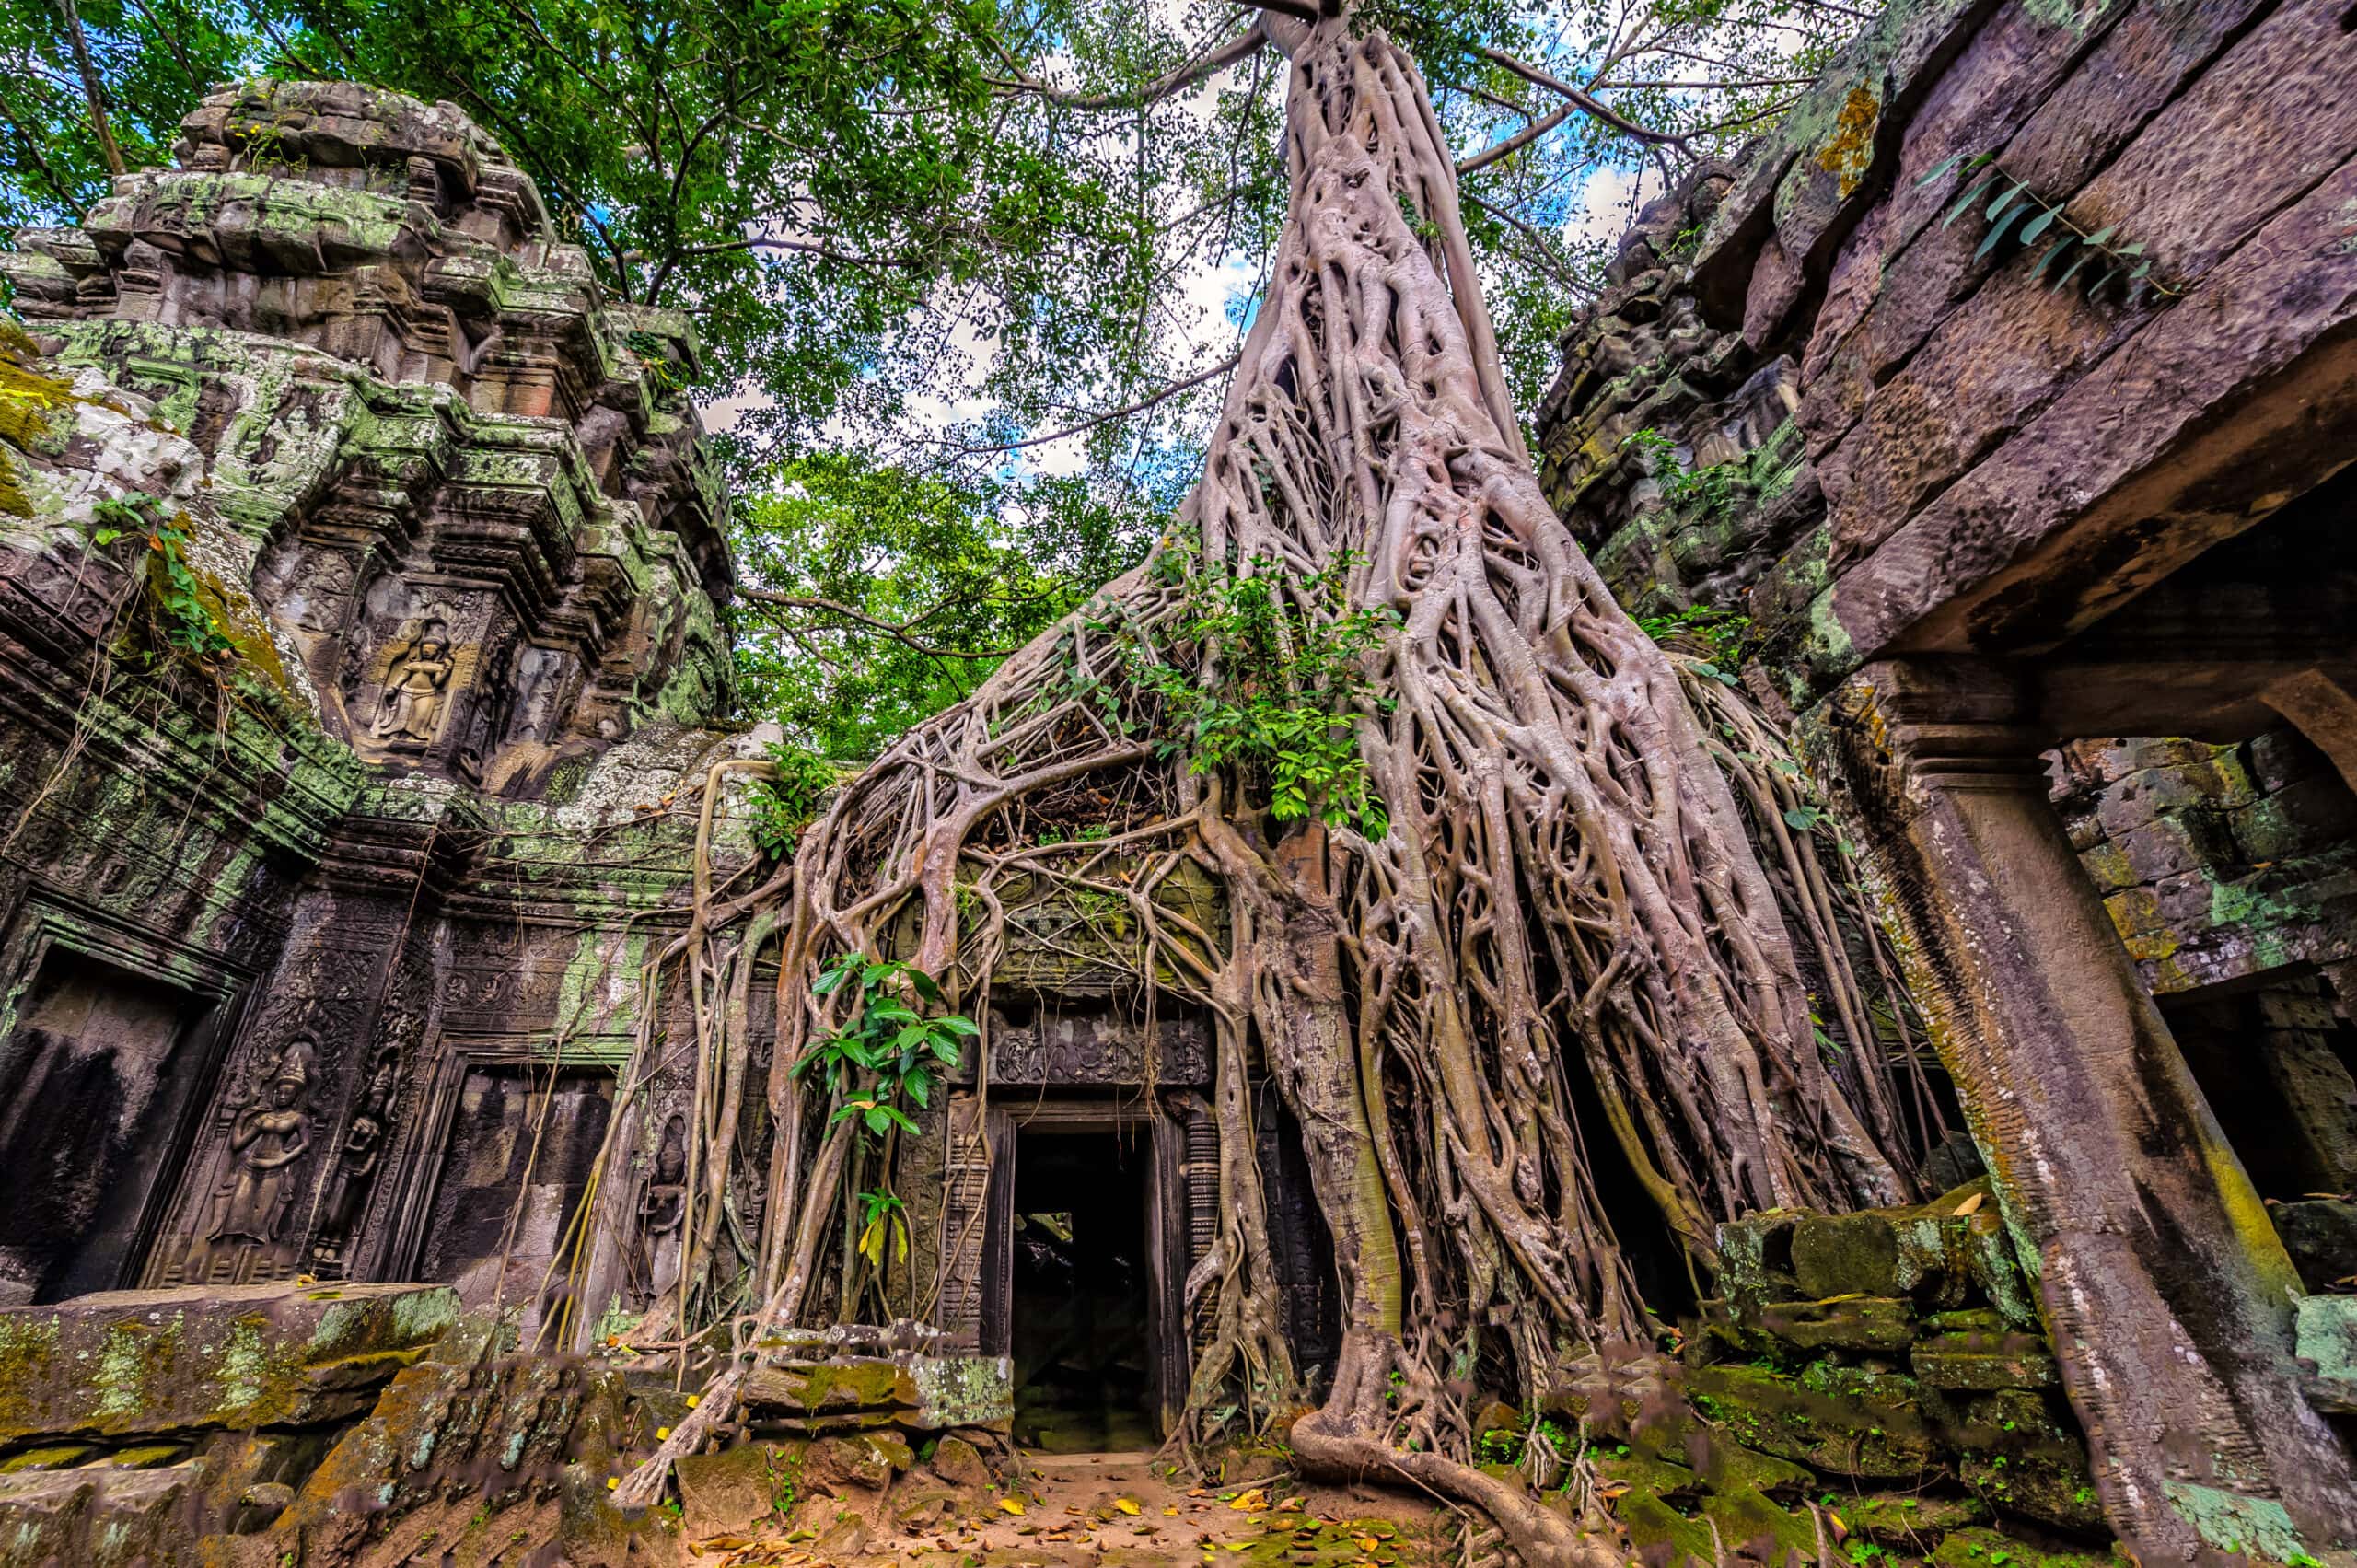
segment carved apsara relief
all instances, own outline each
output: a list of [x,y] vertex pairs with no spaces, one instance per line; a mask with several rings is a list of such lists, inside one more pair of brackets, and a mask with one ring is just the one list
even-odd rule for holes
[[379,682],[376,708],[367,724],[370,737],[397,746],[423,748],[434,740],[447,704],[458,662],[452,649],[448,621],[439,616],[406,621],[389,646]]
[[299,1167],[312,1143],[309,1098],[318,1050],[314,1039],[299,1035],[236,1086],[222,1105],[231,1117],[226,1148],[228,1175],[213,1200],[210,1221],[191,1247],[175,1283],[244,1283],[281,1278],[291,1272],[296,1242],[290,1214],[301,1188]]

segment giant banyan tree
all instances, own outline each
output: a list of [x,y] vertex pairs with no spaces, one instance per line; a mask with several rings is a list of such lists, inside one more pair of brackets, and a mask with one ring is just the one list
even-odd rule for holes
[[[1828,1066],[1783,911],[1798,905],[1819,966],[1842,967],[1823,873],[1754,777],[1689,705],[1696,679],[1620,610],[1540,491],[1508,399],[1457,205],[1455,170],[1413,61],[1347,14],[1311,22],[1271,14],[1264,25],[1292,63],[1286,144],[1292,213],[1196,489],[1155,555],[842,787],[765,886],[713,893],[678,947],[704,1019],[692,1218],[680,1305],[691,1323],[741,1304],[740,1363],[623,1495],[655,1496],[666,1464],[726,1419],[728,1388],[768,1325],[828,1315],[813,1286],[844,1237],[852,1164],[871,1157],[846,1094],[799,1064],[852,1023],[861,989],[824,979],[846,953],[902,962],[946,989],[906,1003],[982,1016],[1011,877],[1125,903],[1165,976],[1214,1020],[1222,1218],[1216,1247],[1187,1283],[1217,1324],[1195,1360],[1189,1428],[1230,1388],[1261,1411],[1285,1408],[1301,1386],[1276,1323],[1264,1197],[1252,1160],[1246,1061],[1258,1053],[1298,1120],[1342,1284],[1344,1343],[1324,1402],[1291,1427],[1294,1450],[1313,1467],[1406,1478],[1490,1509],[1527,1553],[1576,1551],[1562,1521],[1469,1466],[1466,1400],[1448,1385],[1476,1357],[1531,1388],[1565,1346],[1646,1341],[1645,1307],[1620,1238],[1592,1172],[1608,1139],[1695,1263],[1712,1265],[1715,1223],[1754,1207],[1895,1203],[1913,1193],[1897,1068],[1847,1008],[1852,1052]],[[722,1197],[749,1096],[775,1125],[758,1241],[730,1241]],[[779,1041],[766,1082],[749,1081],[746,996],[757,956],[776,944]],[[1153,891],[1189,862],[1224,892],[1225,934],[1172,915]],[[1034,844],[1009,824],[1053,800],[1090,802],[1098,830],[1062,843]],[[751,1291],[724,1294],[722,1254],[750,1243]],[[1231,732],[1252,722],[1295,736],[1256,751]]]

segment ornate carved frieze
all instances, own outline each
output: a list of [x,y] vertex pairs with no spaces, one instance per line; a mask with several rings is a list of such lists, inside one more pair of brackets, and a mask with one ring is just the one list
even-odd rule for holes
[[[993,1008],[988,1045],[990,1077],[993,1083],[1062,1087],[1205,1085],[1213,1080],[1210,1031],[1203,1018],[1191,1016],[1157,1018],[1152,1022],[1126,1017],[1102,1006],[1066,1011],[1025,1006],[1017,1013]],[[970,1051],[964,1076],[971,1082],[974,1066]]]

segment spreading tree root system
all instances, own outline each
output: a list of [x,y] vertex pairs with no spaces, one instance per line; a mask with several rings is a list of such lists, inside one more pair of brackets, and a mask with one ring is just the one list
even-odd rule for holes
[[[1534,1562],[1612,1557],[1519,1489],[1472,1468],[1464,1383],[1477,1371],[1534,1399],[1566,1349],[1654,1340],[1616,1223],[1663,1225],[1707,1269],[1717,1220],[1758,1205],[1885,1205],[1914,1197],[1908,1169],[1935,1123],[1879,947],[1771,728],[1711,671],[1660,648],[1620,610],[1541,493],[1513,415],[1457,205],[1455,171],[1413,62],[1377,30],[1269,18],[1290,60],[1291,216],[1180,536],[846,784],[769,881],[730,894],[700,883],[695,925],[668,957],[693,992],[699,1083],[685,1270],[668,1323],[737,1322],[737,1355],[622,1499],[653,1502],[671,1459],[717,1431],[767,1327],[859,1308],[847,1256],[846,1196],[891,1161],[795,1062],[845,1026],[854,987],[813,990],[821,968],[845,952],[894,957],[943,981],[950,1004],[983,1021],[1014,885],[1123,909],[1142,938],[1142,980],[1214,1020],[1221,1229],[1187,1290],[1214,1327],[1197,1357],[1181,1444],[1206,1436],[1215,1411],[1260,1422],[1299,1406],[1304,1389],[1283,1337],[1245,1078],[1248,1059],[1264,1061],[1300,1125],[1343,1287],[1343,1347],[1329,1392],[1290,1428],[1298,1459],[1325,1474],[1392,1477],[1484,1508]],[[1263,581],[1285,629],[1372,617],[1345,712],[1364,773],[1360,809],[1283,812],[1249,760],[1206,767],[1169,693],[1218,688],[1227,651],[1185,634],[1209,578]],[[758,1092],[774,1128],[759,1235],[741,1235],[728,1194],[743,1097]],[[773,943],[780,961],[778,1040],[764,1085],[751,1082],[746,1017],[754,956]],[[1184,919],[1155,890],[1190,864],[1224,891],[1224,931]],[[1607,1214],[1593,1170],[1603,1156],[1634,1177],[1659,1216]],[[1094,836],[1040,844],[1034,825],[1079,819]],[[944,1268],[970,1267],[971,1250],[946,1237]]]

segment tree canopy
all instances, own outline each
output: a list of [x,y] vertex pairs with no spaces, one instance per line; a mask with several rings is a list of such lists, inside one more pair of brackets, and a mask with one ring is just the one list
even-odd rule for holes
[[[830,598],[857,615],[766,601],[744,621],[749,691],[783,702],[813,743],[874,749],[888,714],[911,717],[971,682],[978,652],[1017,643],[1032,624],[1012,607],[1067,602],[1095,580],[1039,577],[1124,563],[1192,478],[1286,207],[1281,120],[1287,71],[1265,20],[1297,7],[1181,0],[0,0],[0,24],[23,68],[1,83],[0,213],[13,223],[72,221],[103,192],[110,170],[165,160],[177,122],[211,83],[252,72],[360,80],[458,104],[507,145],[616,297],[686,308],[706,343],[711,399],[740,498],[737,540],[750,585],[788,599]],[[1620,202],[1749,135],[1797,91],[1824,51],[1865,14],[1833,0],[1457,0],[1432,7],[1386,0],[1361,11],[1417,59],[1464,181],[1464,229],[1482,269],[1510,388],[1527,410],[1552,373],[1555,337],[1595,286]],[[819,651],[863,617],[910,629],[876,676],[845,684]],[[813,505],[814,485],[856,489],[858,505]],[[789,557],[834,562],[827,593]],[[912,681],[887,701],[875,681]]]

